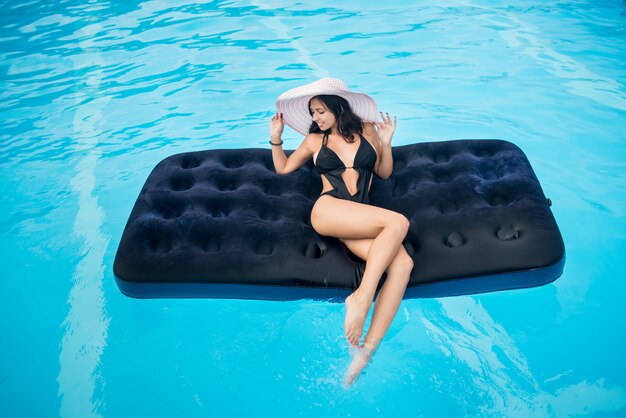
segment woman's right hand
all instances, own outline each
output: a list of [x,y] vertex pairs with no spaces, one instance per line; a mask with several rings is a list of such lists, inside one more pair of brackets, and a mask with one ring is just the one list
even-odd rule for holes
[[282,112],[280,114],[276,113],[271,119],[270,128],[270,137],[273,139],[280,140],[284,127],[284,121]]

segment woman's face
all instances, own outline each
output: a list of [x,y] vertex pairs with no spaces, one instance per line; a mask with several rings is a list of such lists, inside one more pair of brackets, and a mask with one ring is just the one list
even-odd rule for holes
[[310,103],[310,110],[312,114],[313,121],[318,124],[319,128],[323,131],[331,128],[335,125],[336,119],[334,115],[327,109],[325,105],[321,100],[317,98],[313,98]]

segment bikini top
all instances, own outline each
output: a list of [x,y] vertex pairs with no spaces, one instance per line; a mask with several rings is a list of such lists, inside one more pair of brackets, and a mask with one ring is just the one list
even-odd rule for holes
[[360,143],[356,153],[352,167],[346,167],[343,162],[335,152],[327,146],[328,134],[325,134],[322,141],[322,147],[313,163],[321,173],[331,173],[335,171],[342,171],[348,168],[353,168],[357,170],[362,169],[369,171],[372,171],[375,165],[377,157],[376,152],[368,140],[364,138],[362,134],[360,134]]
[[[335,152],[327,146],[328,135],[325,135],[322,141],[322,146],[314,163],[319,172],[325,175],[327,179],[334,188],[336,196],[339,197],[363,203],[368,203],[368,189],[377,157],[375,149],[360,133],[360,143],[354,158],[353,167],[346,167],[343,162]],[[341,174],[348,168],[353,168],[359,175],[355,185],[356,191],[353,195],[349,190]]]

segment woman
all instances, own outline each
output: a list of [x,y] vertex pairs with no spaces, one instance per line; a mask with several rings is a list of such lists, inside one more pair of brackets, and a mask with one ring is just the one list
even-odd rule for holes
[[[277,174],[286,174],[298,169],[311,157],[321,175],[323,189],[312,208],[311,225],[318,234],[339,238],[353,254],[367,262],[360,286],[345,299],[346,311],[344,327],[347,341],[357,349],[344,383],[350,385],[365,367],[387,331],[397,311],[410,278],[413,262],[402,244],[409,227],[409,220],[402,214],[368,204],[368,195],[374,173],[384,179],[390,178],[393,168],[391,141],[397,122],[380,112],[383,122],[379,122],[375,101],[365,94],[349,92],[341,80],[328,78],[285,92],[277,100],[277,114],[272,117],[270,127],[273,161]],[[282,147],[281,137],[285,123],[306,136],[300,146],[287,158]],[[379,280],[386,270],[387,277],[377,296],[371,323],[363,344],[359,346],[364,324],[373,301]]]

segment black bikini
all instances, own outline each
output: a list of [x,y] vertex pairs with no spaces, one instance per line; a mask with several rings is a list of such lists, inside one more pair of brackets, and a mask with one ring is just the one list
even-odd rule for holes
[[[352,167],[346,167],[343,162],[335,152],[327,146],[328,134],[325,134],[322,140],[322,147],[318,154],[314,163],[319,172],[325,175],[334,188],[326,192],[320,194],[320,196],[327,194],[342,199],[363,203],[369,203],[368,196],[368,188],[377,157],[376,152],[372,145],[360,134],[360,143],[354,158],[354,162]],[[342,172],[349,168],[354,168],[359,174],[356,186],[357,190],[355,194],[351,195],[342,177]],[[363,144],[367,144],[364,149]]]

